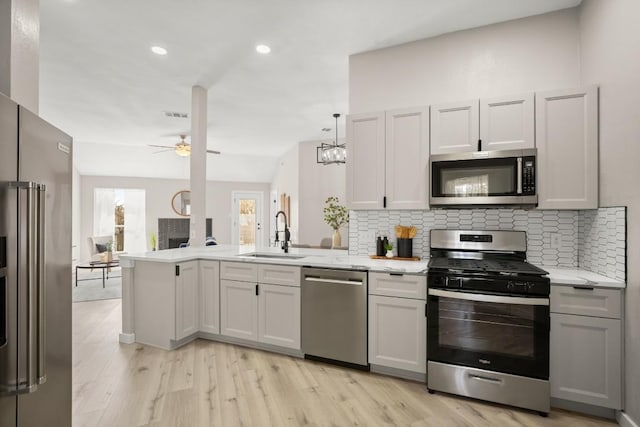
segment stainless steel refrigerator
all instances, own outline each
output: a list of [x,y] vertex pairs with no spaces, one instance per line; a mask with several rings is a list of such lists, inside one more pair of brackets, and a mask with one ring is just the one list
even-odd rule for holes
[[0,94],[0,427],[29,426],[71,426],[71,221],[72,141],[69,136]]

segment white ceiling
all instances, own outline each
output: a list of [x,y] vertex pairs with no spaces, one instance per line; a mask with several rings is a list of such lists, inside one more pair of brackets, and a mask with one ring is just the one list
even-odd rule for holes
[[[191,119],[165,118],[163,111],[190,112],[192,85],[200,85],[208,89],[208,148],[222,151],[222,157],[209,155],[209,179],[270,182],[278,157],[301,140],[332,139],[333,134],[320,131],[324,127],[335,128],[333,112],[348,113],[348,55],[455,31],[576,6],[581,0],[184,0],[45,0],[41,2],[40,115],[74,136],[78,170],[83,174],[188,178],[188,160],[170,152],[157,154],[147,144],[176,144],[178,134],[189,131]],[[256,43],[271,45],[272,53],[265,56],[254,52]],[[162,57],[149,52],[152,45],[164,46],[169,54]],[[344,133],[344,116],[338,126],[341,138]]]

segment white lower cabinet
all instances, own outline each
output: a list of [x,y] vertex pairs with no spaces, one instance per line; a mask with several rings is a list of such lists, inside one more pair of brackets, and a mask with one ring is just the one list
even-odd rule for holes
[[369,300],[369,362],[373,364],[426,374],[426,330],[425,301],[412,299],[370,295]]
[[222,335],[256,341],[258,340],[258,303],[256,295],[256,284],[248,282],[220,280],[220,311],[221,319],[220,326]]
[[219,261],[201,260],[199,267],[199,282],[200,290],[199,311],[200,331],[216,334],[220,334],[220,292]]
[[259,284],[258,307],[258,340],[263,343],[296,349],[300,348],[300,287],[263,284]]
[[[299,285],[300,267],[271,265],[267,266],[259,265],[245,277],[257,281],[248,281],[228,280],[224,277],[238,277],[236,266],[229,264],[239,264],[222,262],[220,273],[221,277],[220,284],[220,334],[241,339],[294,349],[300,349],[300,289]],[[261,283],[256,280],[265,280],[271,283]],[[227,275],[229,271],[233,271],[233,276]]]
[[192,261],[176,264],[175,291],[175,299],[176,305],[175,309],[176,317],[175,339],[179,340],[188,336],[198,331],[199,324],[198,295],[198,261]]
[[557,286],[551,288],[550,375],[551,397],[570,401],[619,410],[622,406],[623,373],[622,342],[623,333],[622,290],[593,287]]

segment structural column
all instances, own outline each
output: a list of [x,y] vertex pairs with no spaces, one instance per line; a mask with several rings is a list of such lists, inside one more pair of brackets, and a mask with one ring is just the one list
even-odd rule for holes
[[39,105],[39,39],[40,33],[39,0],[0,0],[0,92],[37,114]]
[[192,247],[200,247],[205,245],[206,231],[206,194],[207,128],[207,90],[200,86],[193,86],[192,91],[191,132],[191,144],[190,173],[191,195],[190,238],[190,243]]

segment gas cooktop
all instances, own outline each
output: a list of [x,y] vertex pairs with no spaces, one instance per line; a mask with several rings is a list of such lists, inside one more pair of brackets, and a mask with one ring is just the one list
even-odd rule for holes
[[429,262],[428,266],[430,270],[453,270],[459,272],[468,272],[475,273],[479,272],[486,273],[497,273],[541,276],[549,273],[525,261],[515,260],[493,259],[471,259],[444,257],[432,257]]

